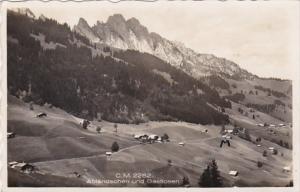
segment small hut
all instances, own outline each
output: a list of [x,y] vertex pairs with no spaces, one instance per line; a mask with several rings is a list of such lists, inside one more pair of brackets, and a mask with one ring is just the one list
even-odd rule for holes
[[230,170],[232,171],[229,171],[229,175],[234,176],[234,177],[238,176],[238,171],[234,170]]
[[14,138],[15,137],[15,133],[13,132],[8,132],[7,134],[7,138]]
[[40,118],[48,116],[47,115],[47,114],[43,112],[44,113],[40,113],[35,116],[38,118]]

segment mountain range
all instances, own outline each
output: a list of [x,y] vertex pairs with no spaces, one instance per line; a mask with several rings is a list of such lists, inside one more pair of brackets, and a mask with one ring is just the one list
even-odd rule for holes
[[71,30],[67,24],[60,24],[55,20],[41,16],[37,19],[29,9],[8,11],[8,85],[12,95],[19,96],[31,94],[29,99],[41,103],[49,102],[79,116],[95,117],[99,114],[112,121],[133,122],[147,119],[154,120],[166,119],[171,120],[181,120],[199,123],[217,123],[228,122],[228,117],[221,112],[221,108],[230,108],[232,104],[237,103],[269,114],[284,121],[291,122],[292,104],[292,81],[272,78],[264,79],[250,73],[232,61],[209,54],[202,54],[185,47],[182,43],[170,41],[156,33],[150,32],[135,17],[127,20],[120,14],[116,14],[109,17],[105,23],[98,21],[94,26],[90,26],[84,19],[80,18],[78,24]]
[[130,49],[136,50],[140,52],[145,52],[154,55],[172,65],[183,70],[194,77],[197,78],[214,74],[220,74],[232,76],[238,76],[249,79],[255,78],[256,76],[239,67],[236,63],[223,58],[219,58],[211,54],[200,54],[191,49],[186,47],[183,43],[168,40],[153,32],[149,32],[147,28],[140,23],[136,18],[131,18],[127,20],[120,14],[115,14],[110,16],[105,23],[99,21],[93,26],[89,26],[86,20],[80,17],[78,24],[74,26],[74,31],[88,38],[92,43],[102,43],[117,48],[125,50]]
[[[28,9],[7,10],[7,128],[8,136],[7,141],[8,187],[81,187],[85,186],[98,187],[263,187],[293,186],[293,172],[292,81],[272,78],[261,78],[244,70],[231,61],[211,55],[198,53],[180,43],[168,40],[155,33],[150,33],[135,17],[126,21],[120,13],[109,17],[106,23],[100,22],[91,27],[82,17],[74,28],[42,15],[37,17]],[[113,179],[120,173],[127,173],[137,177],[127,179],[130,183],[102,182],[89,182],[90,178]],[[21,163],[34,168],[28,169],[18,168]],[[135,173],[148,173],[143,176]],[[160,180],[173,182],[166,183]]]

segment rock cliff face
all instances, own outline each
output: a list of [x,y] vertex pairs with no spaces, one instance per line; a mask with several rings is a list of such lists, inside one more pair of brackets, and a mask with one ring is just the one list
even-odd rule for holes
[[152,54],[177,67],[197,78],[204,76],[215,74],[222,75],[229,75],[231,76],[236,75],[242,78],[251,79],[255,78],[255,76],[242,69],[235,63],[223,58],[219,58],[213,55],[207,54],[200,54],[188,48],[181,43],[168,40],[155,33],[150,33],[146,27],[141,24],[135,17],[127,20],[120,14],[116,14],[109,17],[105,23],[98,21],[92,28],[82,17],[79,21],[78,24],[74,26],[74,30],[78,33],[88,38],[92,43],[102,43],[117,48],[126,50],[127,49],[131,49]]

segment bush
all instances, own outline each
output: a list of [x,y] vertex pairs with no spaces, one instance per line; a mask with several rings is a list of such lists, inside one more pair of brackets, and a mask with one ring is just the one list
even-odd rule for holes
[[277,155],[278,154],[278,150],[276,149],[274,149],[273,152],[274,155]]
[[267,151],[265,149],[263,152],[263,156],[266,157],[267,155]]
[[172,162],[169,158],[167,161],[169,166],[173,165],[172,164]]
[[261,137],[257,137],[256,140],[256,142],[261,142]]
[[286,187],[293,187],[293,181],[290,181],[289,184],[286,185]]
[[185,186],[190,185],[190,182],[188,177],[184,176],[182,180],[182,186]]
[[288,149],[290,148],[290,147],[288,142],[284,142],[283,144],[283,148],[284,147]]
[[83,129],[87,129],[88,124],[89,126],[89,121],[88,120],[84,120],[82,126]]
[[239,113],[243,114],[244,111],[242,111],[244,110],[239,107],[238,110]]
[[257,161],[257,167],[259,167],[259,168],[263,166],[263,163],[261,161]]
[[114,132],[116,132],[116,134],[118,130],[118,126],[115,122],[114,127]]
[[162,140],[169,140],[169,138],[168,134],[165,133],[162,137]]
[[117,152],[119,150],[119,146],[117,142],[114,142],[111,147],[111,151],[113,152]]
[[100,133],[102,128],[99,126],[97,126],[96,130],[99,134]]

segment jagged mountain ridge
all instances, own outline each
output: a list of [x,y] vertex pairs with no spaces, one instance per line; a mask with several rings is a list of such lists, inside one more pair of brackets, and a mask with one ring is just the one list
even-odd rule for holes
[[181,69],[194,77],[198,78],[200,77],[214,74],[230,76],[238,76],[247,79],[254,79],[256,76],[241,68],[235,63],[226,59],[217,57],[211,54],[200,54],[189,48],[188,48],[183,44],[179,42],[175,42],[168,40],[153,32],[149,32],[147,28],[140,23],[136,18],[131,18],[127,20],[120,14],[115,14],[110,16],[105,23],[99,21],[92,27],[81,17],[78,24],[73,27],[74,31],[88,38],[92,43],[101,43],[109,45],[109,46],[125,50],[130,49],[148,53],[154,55],[176,67]]

